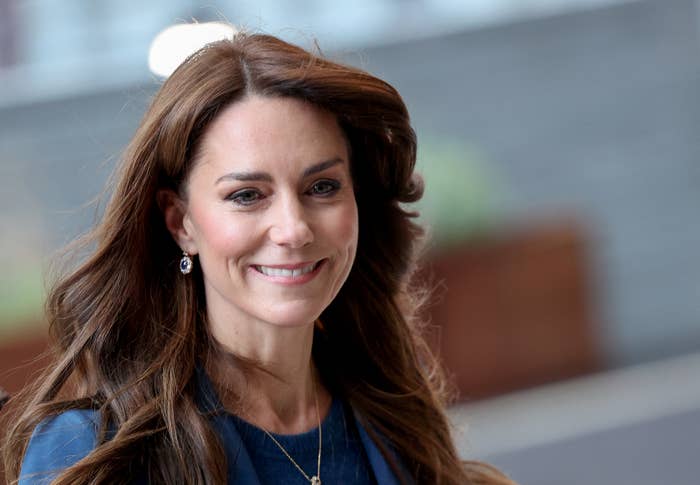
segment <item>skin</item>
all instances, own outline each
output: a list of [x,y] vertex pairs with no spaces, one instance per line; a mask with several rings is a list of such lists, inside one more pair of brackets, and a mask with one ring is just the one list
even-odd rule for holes
[[[311,358],[314,322],[335,297],[348,276],[354,260],[358,235],[357,207],[352,185],[348,147],[342,131],[333,115],[298,99],[262,97],[253,95],[229,105],[211,124],[204,136],[200,152],[186,182],[186,201],[170,191],[159,192],[159,201],[164,210],[166,225],[182,249],[195,256],[203,271],[209,325],[213,336],[232,353],[256,362],[275,377],[259,371],[246,380],[245,403],[235,405],[244,419],[277,433],[300,433],[318,426],[313,382],[318,382]],[[317,383],[321,414],[325,415],[330,404],[330,395]],[[231,376],[233,386],[240,386],[241,382]]]

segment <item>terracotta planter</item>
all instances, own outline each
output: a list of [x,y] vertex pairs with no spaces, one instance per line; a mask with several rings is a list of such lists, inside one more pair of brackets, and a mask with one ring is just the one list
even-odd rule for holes
[[454,380],[461,399],[476,399],[591,372],[601,367],[601,354],[596,336],[596,321],[587,260],[587,249],[581,229],[571,223],[565,222],[526,228],[479,241],[465,244],[431,256],[421,274],[439,284],[436,302],[427,310],[432,322],[427,335],[433,349],[438,352],[445,367]]
[[[6,417],[4,412],[12,407],[12,396],[22,389],[26,385],[49,363],[46,353],[47,347],[47,340],[45,332],[37,324],[26,326],[37,330],[25,332],[15,337],[9,338],[5,337],[0,343],[0,386],[10,395],[10,400],[0,413],[0,437],[5,435]],[[5,483],[2,463],[0,463],[0,484]]]
[[[0,387],[4,388],[11,396],[24,387],[34,376],[48,364],[48,358],[45,354],[47,349],[47,338],[44,330],[37,330],[32,332],[26,332],[16,337],[6,338],[0,342]],[[41,329],[36,325],[32,325],[33,328]]]

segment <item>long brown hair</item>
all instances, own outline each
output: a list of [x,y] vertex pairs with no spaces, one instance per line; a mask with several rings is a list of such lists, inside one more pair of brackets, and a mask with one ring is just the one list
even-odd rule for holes
[[[350,403],[383,448],[392,448],[413,480],[423,484],[508,483],[500,474],[483,465],[460,462],[443,409],[442,380],[412,318],[415,301],[407,285],[422,231],[402,205],[421,198],[422,182],[413,173],[416,155],[416,139],[405,104],[393,86],[358,69],[338,64],[267,35],[239,34],[232,39],[210,44],[188,58],[166,81],[153,100],[116,173],[114,190],[102,220],[85,242],[94,249],[86,260],[56,284],[47,300],[47,314],[57,358],[36,387],[23,396],[23,411],[10,431],[3,450],[8,479],[16,480],[22,456],[36,423],[69,408],[99,409],[101,424],[97,447],[86,457],[61,473],[54,483],[100,483],[144,469],[153,483],[223,484],[227,481],[224,450],[214,430],[197,408],[195,368],[215,345],[207,332],[201,271],[183,277],[176,269],[181,252],[167,231],[155,198],[158,191],[165,188],[181,192],[204,131],[223,108],[248,94],[299,98],[335,114],[349,142],[360,226],[357,256],[348,279],[331,305],[323,312],[314,338],[313,357],[330,392]],[[117,432],[108,439],[108,428]]]

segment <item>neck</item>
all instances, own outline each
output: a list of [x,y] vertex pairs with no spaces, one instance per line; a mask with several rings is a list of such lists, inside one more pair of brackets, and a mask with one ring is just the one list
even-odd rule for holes
[[283,327],[259,322],[255,325],[222,327],[210,322],[213,336],[226,351],[234,355],[245,364],[232,371],[221,362],[214,362],[211,370],[220,387],[236,390],[229,397],[226,392],[222,393],[222,401],[225,407],[247,421],[269,431],[281,434],[296,434],[305,432],[318,426],[318,416],[316,407],[317,397],[319,406],[318,413],[325,417],[332,399],[320,382],[312,360],[311,351],[313,340],[313,322],[303,326]]

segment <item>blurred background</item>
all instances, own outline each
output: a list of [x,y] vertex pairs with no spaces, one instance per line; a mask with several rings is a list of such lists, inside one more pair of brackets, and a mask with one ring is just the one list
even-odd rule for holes
[[162,79],[148,71],[148,48],[158,32],[177,23],[224,21],[246,29],[267,32],[312,49],[316,40],[326,56],[361,67],[391,82],[405,98],[419,137],[419,168],[427,182],[426,198],[419,205],[432,236],[419,278],[434,282],[437,297],[425,313],[432,323],[426,335],[452,377],[458,401],[450,410],[463,457],[489,460],[523,484],[697,484],[700,469],[700,274],[698,210],[700,206],[700,2],[693,0],[455,0],[257,1],[0,0],[0,387],[15,394],[45,362],[46,328],[42,317],[45,277],[56,251],[98,221],[106,180]]

